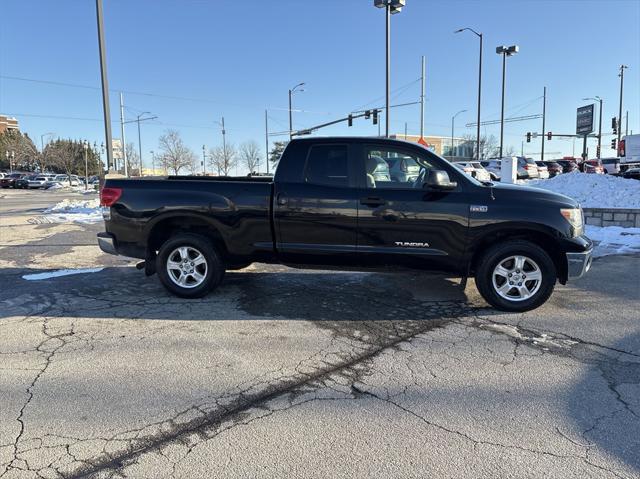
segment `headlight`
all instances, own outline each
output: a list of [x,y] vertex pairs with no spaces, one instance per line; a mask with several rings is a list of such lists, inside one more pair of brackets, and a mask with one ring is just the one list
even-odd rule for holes
[[583,234],[583,213],[581,208],[568,208],[566,209],[559,209],[562,215],[569,223],[573,229],[573,236],[575,237],[579,236]]

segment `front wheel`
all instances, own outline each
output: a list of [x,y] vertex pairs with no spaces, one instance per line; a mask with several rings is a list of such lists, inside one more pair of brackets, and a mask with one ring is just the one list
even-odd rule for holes
[[475,278],[477,287],[480,293],[486,301],[497,309],[505,311],[520,312],[528,311],[538,307],[548,300],[553,291],[557,276],[555,265],[548,253],[535,244],[522,240],[514,240],[495,245],[486,252],[481,259],[476,270]]
[[160,280],[165,288],[175,295],[185,298],[197,298],[202,297],[219,285],[224,275],[224,266],[210,241],[205,237],[194,234],[184,233],[172,237],[161,246],[156,259],[156,270]]

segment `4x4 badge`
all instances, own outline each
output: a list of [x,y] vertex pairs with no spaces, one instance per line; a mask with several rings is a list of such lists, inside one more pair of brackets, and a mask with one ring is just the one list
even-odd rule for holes
[[488,206],[484,205],[470,205],[470,212],[487,212],[488,210]]

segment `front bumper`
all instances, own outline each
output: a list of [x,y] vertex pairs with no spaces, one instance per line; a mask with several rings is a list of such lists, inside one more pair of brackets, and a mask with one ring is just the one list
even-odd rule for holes
[[116,250],[114,237],[110,234],[105,232],[97,233],[98,244],[101,250],[106,253],[116,255],[120,254]]
[[573,279],[577,279],[583,276],[587,272],[588,272],[591,266],[593,258],[592,256],[593,248],[591,248],[584,252],[570,252],[566,253],[567,263],[567,277],[569,280]]

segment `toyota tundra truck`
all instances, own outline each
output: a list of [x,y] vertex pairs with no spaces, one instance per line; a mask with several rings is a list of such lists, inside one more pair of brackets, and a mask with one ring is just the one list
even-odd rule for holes
[[[290,142],[282,155],[274,177],[227,177],[173,176],[144,179],[107,179],[100,193],[106,231],[98,234],[98,243],[103,252],[143,259],[140,265],[148,275],[157,274],[162,284],[173,294],[186,298],[202,297],[219,286],[226,270],[242,269],[254,262],[284,264],[292,267],[376,271],[412,269],[444,273],[464,280],[471,276],[485,301],[499,310],[526,311],[538,307],[550,297],[557,282],[563,284],[584,274],[590,269],[593,245],[583,231],[583,214],[579,204],[569,197],[536,188],[478,181],[418,144],[382,138],[332,138],[300,138]],[[417,176],[394,178],[381,169],[399,159],[419,165]]]

